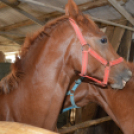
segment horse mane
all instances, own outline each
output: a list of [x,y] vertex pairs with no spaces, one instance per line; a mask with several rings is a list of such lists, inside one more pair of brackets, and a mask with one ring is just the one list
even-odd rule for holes
[[[19,53],[16,57],[15,64],[14,62],[11,66],[11,72],[5,77],[0,81],[0,94],[6,94],[15,89],[18,87],[20,81],[24,76],[25,75],[23,69],[23,64],[25,61],[27,57],[27,53],[29,52],[32,46],[37,44],[45,38],[46,39],[50,37],[50,34],[55,27],[56,26],[63,23],[63,21],[67,20],[68,18],[69,17],[65,15],[61,17],[60,17],[49,22],[42,28],[38,31],[36,32],[32,35],[28,35],[25,40],[24,43],[19,51]],[[90,26],[90,27],[95,29],[95,31],[98,30],[98,29],[95,23],[86,16],[82,15],[84,19],[78,19],[78,24],[80,24],[79,22],[81,22],[88,25],[87,26],[91,25]]]

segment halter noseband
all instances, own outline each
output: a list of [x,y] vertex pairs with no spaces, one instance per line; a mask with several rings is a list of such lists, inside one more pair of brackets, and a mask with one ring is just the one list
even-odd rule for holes
[[[85,77],[92,80],[93,81],[101,85],[102,86],[103,86],[107,85],[108,81],[109,74],[110,72],[110,68],[115,65],[120,63],[123,62],[123,58],[121,57],[113,61],[108,62],[108,61],[95,52],[94,50],[89,47],[88,51],[82,51],[82,68],[80,76]],[[102,64],[105,66],[104,76],[103,77],[103,81],[101,81],[93,77],[88,76],[85,74],[87,74],[88,58],[88,53],[92,56]],[[85,41],[85,40],[78,26],[75,21],[71,18],[69,18],[69,21],[75,32],[82,46],[89,44]]]

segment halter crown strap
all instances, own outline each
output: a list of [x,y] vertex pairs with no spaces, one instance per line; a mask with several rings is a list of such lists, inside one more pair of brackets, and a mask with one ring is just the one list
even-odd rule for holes
[[69,20],[71,24],[71,25],[75,31],[76,34],[82,46],[86,44],[87,44],[86,40],[84,39],[82,34],[78,26],[75,21],[71,18],[69,18]]

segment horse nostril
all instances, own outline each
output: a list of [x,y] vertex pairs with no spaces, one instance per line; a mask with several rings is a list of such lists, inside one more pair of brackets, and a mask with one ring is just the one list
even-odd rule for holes
[[122,77],[124,81],[125,80],[126,82],[129,81],[132,76],[132,72],[130,70],[126,70],[124,74],[124,77]]
[[129,69],[128,71],[128,75],[131,77],[132,77],[132,73]]

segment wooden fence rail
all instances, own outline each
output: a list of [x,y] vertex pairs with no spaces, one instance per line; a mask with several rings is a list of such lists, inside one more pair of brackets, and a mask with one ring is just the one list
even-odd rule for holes
[[62,134],[63,134],[67,133],[72,132],[78,129],[84,128],[95,125],[99,124],[103,122],[112,120],[111,117],[107,116],[108,117],[104,117],[99,119],[88,121],[81,123],[77,124],[74,126],[69,127],[67,128],[61,129],[60,128],[58,132]]

